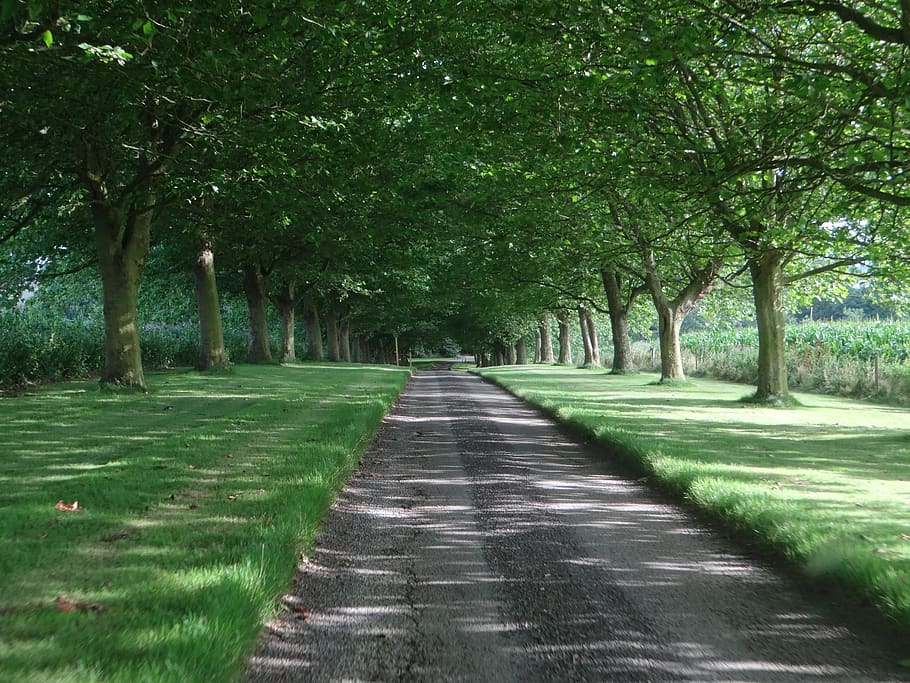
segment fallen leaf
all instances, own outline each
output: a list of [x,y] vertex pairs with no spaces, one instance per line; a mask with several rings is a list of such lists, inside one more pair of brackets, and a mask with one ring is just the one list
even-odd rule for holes
[[302,605],[297,597],[289,594],[284,594],[283,600],[288,609],[296,615],[299,619],[306,620],[310,614],[310,609]]
[[99,603],[89,603],[77,601],[65,595],[61,594],[55,598],[55,607],[59,612],[70,613],[79,611],[88,612],[103,612],[107,608]]
[[903,540],[910,540],[910,535],[906,534],[901,534],[900,537]]
[[60,511],[71,512],[77,512],[81,510],[78,504],[78,501],[74,501],[73,503],[69,504],[64,503],[62,500],[58,500],[54,508]]
[[230,459],[234,457],[233,454],[229,453],[228,453],[224,455],[224,458],[226,458]]
[[190,510],[195,510],[199,508],[200,507],[196,504],[190,504],[189,507]]

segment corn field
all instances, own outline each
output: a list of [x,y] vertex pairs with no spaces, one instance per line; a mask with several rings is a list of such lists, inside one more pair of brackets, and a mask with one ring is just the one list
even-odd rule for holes
[[[866,320],[862,321],[812,322],[788,324],[786,337],[790,386],[794,389],[868,398],[878,398],[910,404],[910,321],[894,320]],[[680,337],[687,373],[750,383],[756,380],[758,340],[757,328],[750,327],[711,331],[689,332]],[[636,360],[642,368],[651,368],[654,352],[649,348],[639,347]]]

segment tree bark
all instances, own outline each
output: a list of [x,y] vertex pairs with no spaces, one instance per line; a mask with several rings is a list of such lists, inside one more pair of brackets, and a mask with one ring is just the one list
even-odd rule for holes
[[494,347],[492,357],[492,362],[493,366],[500,366],[504,365],[505,356],[504,351],[504,344],[499,341],[494,342]]
[[150,243],[151,211],[121,219],[116,211],[95,207],[95,227],[96,247],[102,282],[102,291],[105,332],[105,357],[100,383],[131,387],[146,390],[142,360],[137,314],[137,299],[139,285]]
[[535,347],[534,358],[533,362],[536,364],[540,364],[542,361],[542,341],[541,332],[539,329],[535,331]]
[[601,272],[605,293],[607,297],[613,345],[613,358],[611,372],[615,374],[624,374],[635,370],[632,360],[631,343],[629,335],[628,320],[635,299],[646,290],[642,287],[632,288],[628,300],[623,299],[621,281],[617,273],[604,269]]
[[259,263],[243,266],[243,285],[248,307],[249,318],[248,335],[248,345],[246,361],[252,363],[271,361],[272,357],[269,344],[267,309],[267,292],[268,288],[267,279]]
[[561,309],[557,314],[559,334],[558,333],[559,352],[558,363],[562,365],[571,365],[573,361],[571,346],[571,317],[568,309]]
[[720,261],[712,261],[701,267],[691,275],[688,283],[674,299],[670,300],[663,291],[663,286],[657,270],[656,261],[652,250],[647,246],[643,246],[642,255],[646,278],[646,283],[658,314],[661,364],[661,383],[685,380],[679,337],[681,325],[685,318],[712,289],[721,265]]
[[209,245],[204,245],[194,261],[193,270],[198,309],[200,340],[196,366],[197,370],[222,369],[228,366],[228,356],[225,348],[218,292],[214,267],[213,253]]
[[341,360],[341,354],[339,334],[339,327],[337,311],[334,303],[330,302],[327,310],[325,324],[328,360],[332,362],[337,362]]
[[753,285],[753,295],[756,313],[759,341],[758,377],[755,398],[762,401],[785,401],[789,398],[784,314],[782,305],[783,293],[782,260],[780,253],[772,250],[763,253],[757,257],[749,259],[748,263]]
[[523,336],[518,339],[515,346],[516,350],[516,364],[520,365],[524,365],[528,363],[527,345],[526,340]]
[[540,339],[540,362],[545,363],[554,363],[554,352],[552,336],[550,326],[550,315],[545,312],[540,315],[538,331]]
[[[86,201],[92,213],[95,232],[95,244],[102,284],[102,294],[105,323],[105,355],[100,383],[146,389],[142,360],[137,314],[137,294],[151,242],[151,226],[159,189],[170,164],[182,150],[182,127],[157,116],[158,102],[150,98],[141,118],[145,137],[138,158],[138,169],[134,177],[118,188],[121,196],[117,197],[109,181],[116,176],[111,162],[90,130],[85,130],[76,146],[78,175],[86,193]],[[189,118],[187,113],[177,117],[182,122]]]
[[315,303],[312,299],[308,298],[303,301],[303,314],[307,338],[307,349],[306,358],[309,360],[323,360],[323,349],[321,325],[318,312]]
[[281,339],[280,358],[281,362],[288,362],[296,360],[295,341],[295,311],[299,300],[295,296],[295,285],[293,281],[286,281],[279,289],[278,293],[270,299],[279,313],[281,323],[280,328]]
[[351,362],[352,358],[350,339],[350,322],[344,317],[339,323],[339,341],[340,345],[341,359],[346,362]]
[[579,306],[578,309],[579,322],[584,352],[584,358],[583,367],[591,367],[595,365],[594,356],[594,352],[592,340],[590,333],[589,321],[587,311],[583,306]]
[[588,333],[591,345],[591,350],[593,361],[593,365],[596,367],[601,367],[602,365],[600,357],[600,352],[598,335],[592,311],[585,307],[585,316]]

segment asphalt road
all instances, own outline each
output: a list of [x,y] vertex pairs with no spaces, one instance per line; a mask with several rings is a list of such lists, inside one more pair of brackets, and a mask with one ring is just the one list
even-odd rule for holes
[[476,377],[460,372],[434,371],[416,374],[326,521],[313,556],[301,566],[287,611],[267,626],[246,673],[248,681],[757,681],[910,681],[910,673],[896,662],[910,655],[858,611],[834,598],[807,593],[806,586],[737,550],[728,540],[707,530],[684,511],[612,468],[607,457],[573,440],[531,408]]

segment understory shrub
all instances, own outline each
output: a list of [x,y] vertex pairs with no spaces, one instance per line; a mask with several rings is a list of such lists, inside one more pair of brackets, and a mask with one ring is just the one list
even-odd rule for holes
[[0,386],[17,385],[40,379],[59,380],[86,374],[99,367],[103,361],[103,325],[93,320],[51,319],[30,311],[13,310],[0,312]]

